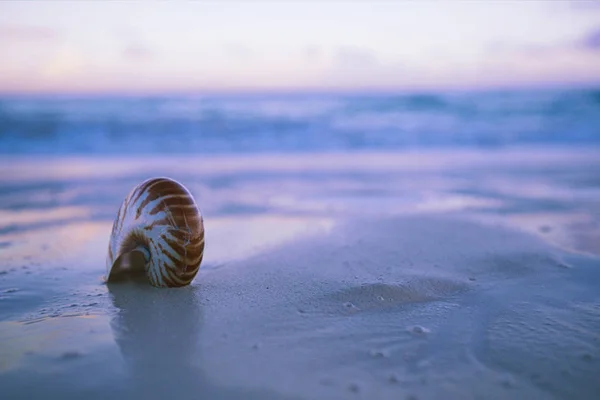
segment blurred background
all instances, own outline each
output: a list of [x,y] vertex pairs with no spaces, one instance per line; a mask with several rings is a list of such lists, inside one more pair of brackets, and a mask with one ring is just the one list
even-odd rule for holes
[[216,154],[400,150],[429,148],[600,145],[600,1],[355,1],[330,1],[112,2],[0,1],[0,153],[15,155],[73,155],[205,153]]

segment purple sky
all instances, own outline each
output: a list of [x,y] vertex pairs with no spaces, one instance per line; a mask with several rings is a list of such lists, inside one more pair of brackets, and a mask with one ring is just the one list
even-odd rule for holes
[[213,90],[360,89],[431,89],[509,87],[588,84],[600,82],[600,1],[383,1],[263,2],[258,0],[242,2],[228,1],[218,2],[95,2],[0,1],[0,92],[94,92],[117,91],[143,92]]

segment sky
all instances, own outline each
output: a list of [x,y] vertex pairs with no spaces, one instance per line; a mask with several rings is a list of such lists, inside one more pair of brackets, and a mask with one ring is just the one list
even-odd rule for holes
[[0,1],[0,93],[149,92],[268,90],[359,90],[436,89],[587,85],[600,83],[600,1],[468,0],[306,1],[168,1]]

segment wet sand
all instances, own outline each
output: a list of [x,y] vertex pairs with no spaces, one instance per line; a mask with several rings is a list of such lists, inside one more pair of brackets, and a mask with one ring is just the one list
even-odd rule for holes
[[[600,189],[600,154],[589,151],[527,150],[512,151],[309,155],[142,159],[5,159],[0,162],[0,385],[9,398],[136,398],[377,399],[595,399],[600,388]],[[113,218],[124,196],[137,182],[154,175],[168,175],[187,185],[203,211],[206,229],[206,257],[192,286],[180,289],[159,289],[132,283],[104,285],[106,248]]]

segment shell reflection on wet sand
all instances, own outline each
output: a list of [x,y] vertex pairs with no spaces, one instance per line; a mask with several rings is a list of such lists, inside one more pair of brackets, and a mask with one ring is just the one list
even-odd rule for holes
[[281,398],[266,390],[247,388],[239,388],[217,382],[207,372],[200,343],[205,340],[203,330],[205,315],[203,302],[197,286],[189,285],[179,290],[161,290],[136,282],[126,282],[121,285],[109,285],[109,295],[116,312],[110,321],[111,330],[128,372],[127,384],[119,395],[127,398],[154,399],[193,399],[197,398],[266,400]]
[[[203,379],[202,373],[193,366],[194,358],[198,356],[196,350],[196,341],[200,336],[200,329],[202,322],[202,312],[194,293],[196,287],[190,285],[182,290],[167,291],[155,289],[149,286],[133,282],[128,282],[121,285],[109,285],[110,298],[117,312],[110,322],[115,340],[131,374],[136,391],[144,391],[154,396],[160,394],[166,396],[175,389],[188,390]],[[177,376],[178,383],[174,386],[169,379],[165,380],[165,376]]]
[[178,287],[188,285],[197,274],[203,257],[204,247],[204,229],[202,216],[191,193],[180,183],[168,178],[153,178],[145,181],[132,190],[122,204],[112,228],[107,261],[107,281],[120,280],[129,275],[145,275],[152,285],[158,287]]

